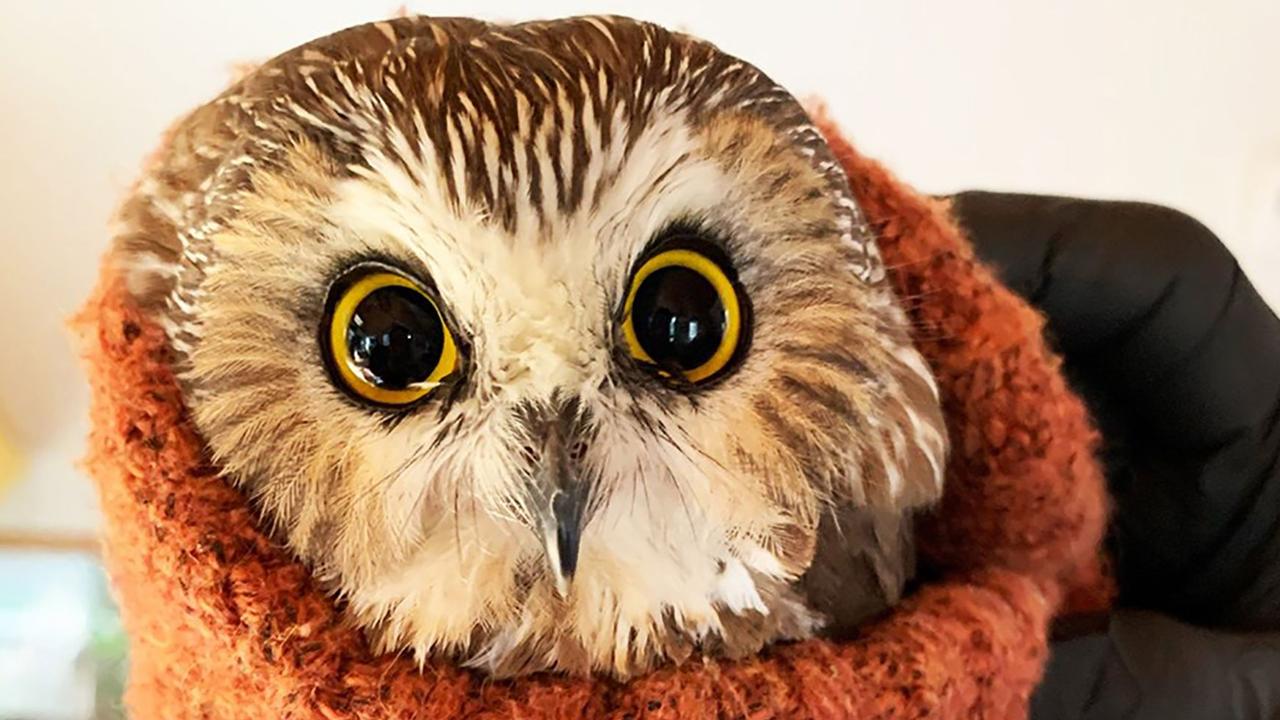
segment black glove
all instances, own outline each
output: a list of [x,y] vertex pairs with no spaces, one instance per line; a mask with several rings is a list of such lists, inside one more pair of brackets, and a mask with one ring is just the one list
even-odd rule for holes
[[[1162,614],[1122,611],[1113,616],[1109,633],[1059,644],[1036,702],[1036,718],[1280,717],[1280,585],[1280,321],[1257,294],[1229,252],[1202,224],[1176,211],[1146,204],[971,192],[954,197],[955,214],[984,258],[1009,286],[1045,313],[1052,342],[1064,356],[1067,378],[1089,405],[1104,438],[1103,457],[1114,507],[1108,542],[1120,590],[1118,607]],[[1270,675],[1249,675],[1270,661]],[[1223,691],[1205,694],[1206,683]]]

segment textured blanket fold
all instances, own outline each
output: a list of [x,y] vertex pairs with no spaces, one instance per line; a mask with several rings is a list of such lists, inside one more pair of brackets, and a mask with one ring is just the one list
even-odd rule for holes
[[920,197],[856,151],[828,125],[823,128],[879,238],[892,278],[915,323],[919,346],[939,379],[954,449],[943,502],[918,530],[926,582],[891,614],[848,643],[812,641],[774,648],[752,662],[694,662],[625,683],[541,676],[499,683],[441,663],[420,667],[408,657],[374,654],[301,565],[259,529],[245,500],[207,461],[202,441],[184,415],[183,399],[168,365],[164,334],[146,321],[109,271],[79,318],[93,393],[89,469],[97,481],[106,518],[105,551],[131,640],[131,673],[127,702],[134,718],[639,718],[1022,718],[1047,652],[1046,629],[1062,601],[1094,559],[1104,517],[1102,478],[1093,457],[1094,435],[1081,402],[1070,392],[1042,338],[1042,319],[981,267],[942,203]]

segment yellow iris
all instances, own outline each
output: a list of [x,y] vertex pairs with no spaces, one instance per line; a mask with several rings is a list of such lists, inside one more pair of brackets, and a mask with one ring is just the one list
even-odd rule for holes
[[[644,262],[635,272],[624,304],[622,329],[627,348],[631,355],[642,363],[656,367],[661,375],[670,377],[669,364],[657,362],[651,353],[646,349],[637,332],[635,313],[637,295],[646,282],[657,272],[669,268],[681,268],[692,271],[702,278],[713,289],[722,311],[719,343],[709,358],[692,368],[683,368],[680,372],[687,381],[695,383],[709,379],[722,371],[734,357],[743,334],[743,310],[734,283],[719,264],[697,251],[682,248],[659,252]],[[709,313],[718,314],[711,308],[704,308]]]
[[[385,271],[374,271],[361,277],[344,289],[332,308],[328,330],[329,350],[333,367],[345,385],[356,395],[371,402],[391,406],[403,406],[419,400],[455,371],[458,364],[457,346],[436,304],[417,283],[396,273]],[[405,288],[412,292],[421,309],[433,315],[441,333],[439,353],[426,376],[402,387],[390,386],[358,363],[349,344],[349,332],[355,323],[359,328],[361,304],[376,292],[390,288]]]

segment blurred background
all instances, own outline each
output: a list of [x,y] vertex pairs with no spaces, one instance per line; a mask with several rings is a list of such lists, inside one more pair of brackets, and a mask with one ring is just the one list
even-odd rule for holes
[[[923,0],[763,3],[504,1],[408,2],[410,12],[504,20],[609,12],[649,19],[701,35],[760,67],[799,96],[821,95],[857,144],[927,193],[987,189],[1146,200],[1171,205],[1200,218],[1227,243],[1272,307],[1280,306],[1280,5],[1276,0],[1081,2],[930,2]],[[79,720],[117,717],[125,645],[96,556],[97,513],[92,487],[75,466],[86,430],[87,394],[64,322],[92,287],[111,211],[168,122],[224,87],[235,63],[265,58],[317,36],[395,13],[394,1],[310,0],[183,3],[157,0],[97,3],[44,0],[0,3],[0,307],[8,308],[0,337],[0,720]]]

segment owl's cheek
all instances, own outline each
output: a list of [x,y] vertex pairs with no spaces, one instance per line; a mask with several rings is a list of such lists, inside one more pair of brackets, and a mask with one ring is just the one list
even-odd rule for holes
[[726,421],[723,427],[732,431],[709,432],[704,440],[705,455],[716,470],[708,472],[712,480],[707,501],[731,536],[751,539],[756,545],[744,552],[752,553],[757,565],[777,577],[796,577],[807,569],[813,558],[818,520],[825,502],[823,488],[814,481],[819,463],[806,463],[780,438],[777,429],[753,415],[745,415],[739,419]]
[[529,596],[529,568],[539,549],[534,538],[510,523],[479,514],[456,526],[452,523],[438,523],[425,532],[415,552],[391,565],[376,577],[353,586],[347,592],[353,611],[371,627],[377,628],[378,639],[387,649],[411,645],[422,655],[460,652],[474,641],[477,627],[500,627],[516,623]]
[[690,425],[690,436],[699,449],[699,455],[707,460],[707,473],[715,497],[733,498],[733,507],[727,510],[733,524],[752,524],[769,526],[796,516],[807,517],[817,510],[818,491],[809,481],[809,469],[793,444],[795,433],[782,417],[776,416],[762,417],[747,401],[725,406],[720,415],[704,418]]

